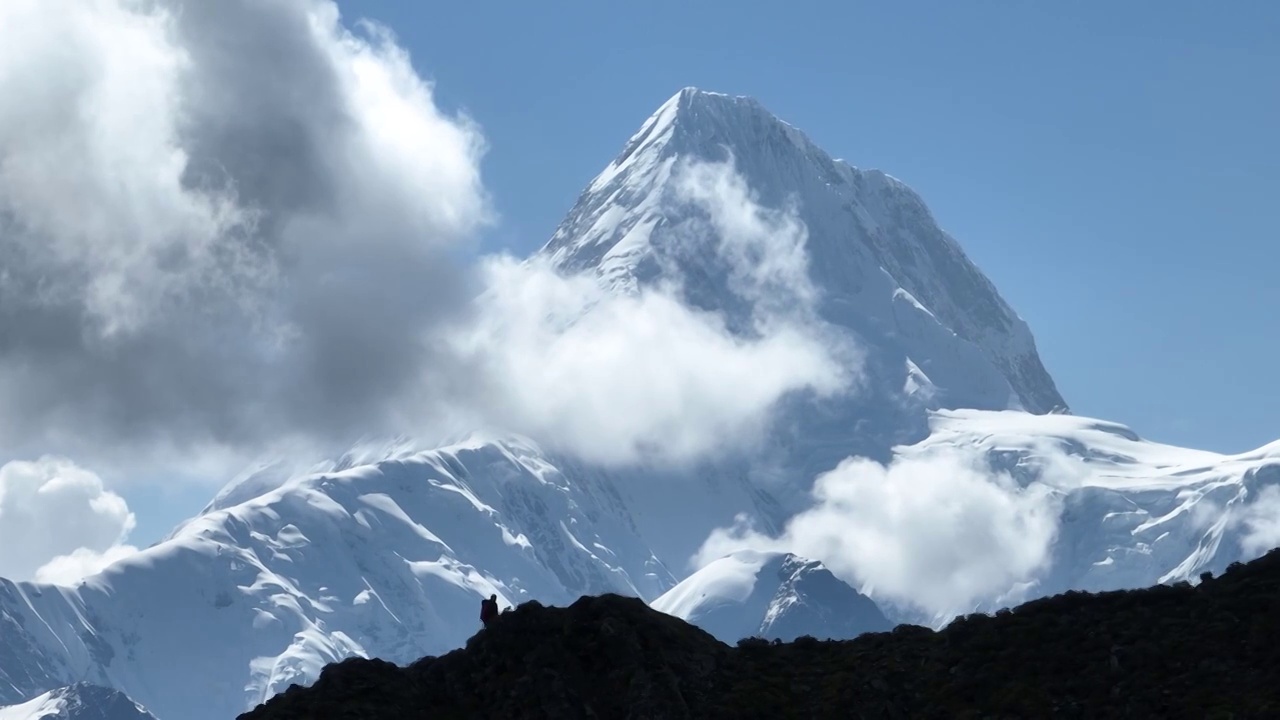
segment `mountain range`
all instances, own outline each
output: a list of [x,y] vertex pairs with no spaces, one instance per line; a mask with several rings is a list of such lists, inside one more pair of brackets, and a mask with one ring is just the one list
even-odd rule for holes
[[[1280,543],[1273,507],[1280,510],[1280,442],[1231,457],[1148,442],[1120,424],[1072,415],[1037,353],[1031,331],[906,184],[833,158],[753,100],[688,88],[661,105],[585,190],[549,242],[525,262],[593,279],[614,295],[672,294],[743,342],[769,337],[811,339],[851,372],[850,382],[784,397],[753,451],[673,466],[646,460],[621,468],[574,456],[553,438],[529,438],[491,427],[443,448],[400,447],[342,457],[301,476],[266,467],[234,480],[201,512],[158,543],[71,587],[0,580],[0,705],[24,703],[77,682],[115,689],[163,720],[231,718],[291,686],[313,682],[325,666],[355,655],[403,664],[460,647],[478,630],[478,599],[495,593],[504,607],[529,602],[567,605],[582,595],[623,594],[705,627],[718,638],[849,637],[907,621],[939,627],[955,616],[1071,589],[1103,590],[1193,579]],[[875,474],[919,467],[920,482],[946,482],[955,457],[972,473],[1000,478],[992,503],[1033,519],[1025,537],[981,536],[974,540],[1020,552],[1039,539],[1042,552],[1005,568],[965,553],[971,573],[938,578],[936,597],[916,597],[912,578],[945,571],[908,555],[866,560],[883,522],[924,517],[924,531],[966,512],[983,517],[958,479],[954,507],[930,508],[903,482],[883,507],[851,508],[841,491],[876,492]],[[831,518],[852,522],[834,545],[813,540],[811,527]],[[965,551],[922,536],[929,557]]]
[[370,720],[496,718],[750,718],[972,718],[995,717],[1270,718],[1280,713],[1280,647],[1270,640],[1280,628],[1280,618],[1268,611],[1280,594],[1280,552],[1274,551],[1193,586],[1189,583],[1096,594],[1075,592],[1039,599],[992,615],[974,614],[957,619],[938,632],[911,624],[838,642],[802,637],[787,643],[751,637],[730,647],[693,626],[620,595],[584,596],[567,607],[545,607],[531,601],[505,615],[462,648],[401,667],[376,659],[352,658],[327,667],[314,685],[289,689],[238,720],[306,720],[327,715]]

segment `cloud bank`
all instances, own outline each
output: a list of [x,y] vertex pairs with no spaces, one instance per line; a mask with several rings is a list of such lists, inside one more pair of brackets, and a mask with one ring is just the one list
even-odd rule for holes
[[1022,489],[1005,473],[990,468],[979,453],[950,448],[919,456],[899,457],[887,466],[861,458],[847,459],[833,470],[818,477],[812,490],[814,506],[790,519],[781,535],[773,538],[755,531],[743,517],[737,526],[714,531],[694,559],[701,566],[737,549],[785,550],[821,560],[835,573],[876,598],[914,608],[940,620],[972,610],[977,604],[1011,594],[1046,567],[1058,528],[1059,506],[1053,485],[1036,482]]

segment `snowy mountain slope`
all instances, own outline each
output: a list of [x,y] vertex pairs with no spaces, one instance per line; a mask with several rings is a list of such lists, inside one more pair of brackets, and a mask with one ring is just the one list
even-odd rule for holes
[[879,172],[859,170],[824,153],[797,130],[779,120],[753,100],[686,88],[666,102],[627,143],[623,151],[587,188],[540,254],[567,271],[594,270],[607,284],[627,292],[665,276],[671,261],[700,282],[688,292],[694,304],[734,313],[704,231],[692,242],[689,237],[690,211],[672,198],[670,186],[678,163],[690,159],[721,161],[731,154],[737,168],[766,207],[781,207],[797,199],[799,216],[807,228],[811,273],[824,296],[823,317],[855,332],[876,349],[893,388],[902,388],[914,375],[926,375],[938,395],[927,400],[942,407],[1004,408],[1018,405],[1038,414],[1067,407],[1038,357],[1030,331],[948,234],[939,229],[921,199],[903,184]]
[[697,625],[726,643],[733,643],[744,637],[790,640],[806,635],[824,639],[850,639],[862,633],[889,630],[893,626],[874,603],[837,578],[819,562],[807,560],[788,553],[773,553],[743,550],[705,565],[651,603],[651,607]]
[[779,528],[789,512],[779,499],[785,489],[756,481],[747,463],[736,460],[697,464],[683,469],[645,466],[620,469],[602,468],[561,455],[550,455],[548,460],[563,472],[571,483],[588,482],[604,484],[625,511],[626,521],[655,557],[671,574],[671,582],[654,592],[641,592],[640,597],[651,601],[690,571],[690,558],[705,538],[708,528],[732,522],[737,515],[745,513],[757,518],[762,528]]
[[23,703],[0,708],[0,720],[156,720],[153,716],[142,707],[117,690],[78,682],[74,685],[50,691]]
[[119,563],[73,589],[5,582],[0,585],[0,643],[0,701],[13,702],[81,677],[126,692],[164,720],[232,717],[292,683],[313,681],[323,665],[350,655],[373,655],[402,663],[457,647],[478,629],[478,598],[496,592],[504,605],[535,598],[544,603],[565,603],[585,593],[620,592],[652,599],[675,582],[635,533],[611,484],[582,475],[571,482],[525,441],[479,439],[402,459],[292,479],[260,496],[195,518],[165,541]]
[[[1049,595],[1072,589],[1096,591],[1195,580],[1204,571],[1220,573],[1231,563],[1251,559],[1280,543],[1280,443],[1232,456],[1145,441],[1124,425],[1075,416],[963,410],[935,412],[931,418],[931,434],[925,441],[897,449],[898,457],[920,457],[954,448],[981,453],[994,469],[1007,471],[1023,485],[1038,481],[1052,486],[1063,505],[1048,567],[1026,591],[1029,596]],[[989,610],[1006,603],[992,601],[981,608]],[[1063,456],[1071,461],[1071,467],[1061,467]]]

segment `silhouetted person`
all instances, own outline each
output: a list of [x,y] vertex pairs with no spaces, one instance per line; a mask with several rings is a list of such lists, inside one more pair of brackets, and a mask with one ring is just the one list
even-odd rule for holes
[[487,599],[481,601],[481,606],[480,619],[486,627],[498,616],[498,607],[496,593]]

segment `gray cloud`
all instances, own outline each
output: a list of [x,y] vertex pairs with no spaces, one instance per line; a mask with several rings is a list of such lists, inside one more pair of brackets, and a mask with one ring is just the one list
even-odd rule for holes
[[342,28],[334,4],[314,0],[102,2],[15,0],[0,12],[0,248],[0,429],[10,453],[46,450],[101,456],[118,447],[122,459],[144,447],[173,451],[259,448],[289,437],[347,442],[354,434],[400,431],[413,402],[443,393],[442,374],[455,381],[462,370],[440,355],[429,337],[465,317],[470,275],[455,251],[489,215],[477,168],[483,139],[467,120],[444,116],[402,52],[384,32],[368,25],[359,36]]

